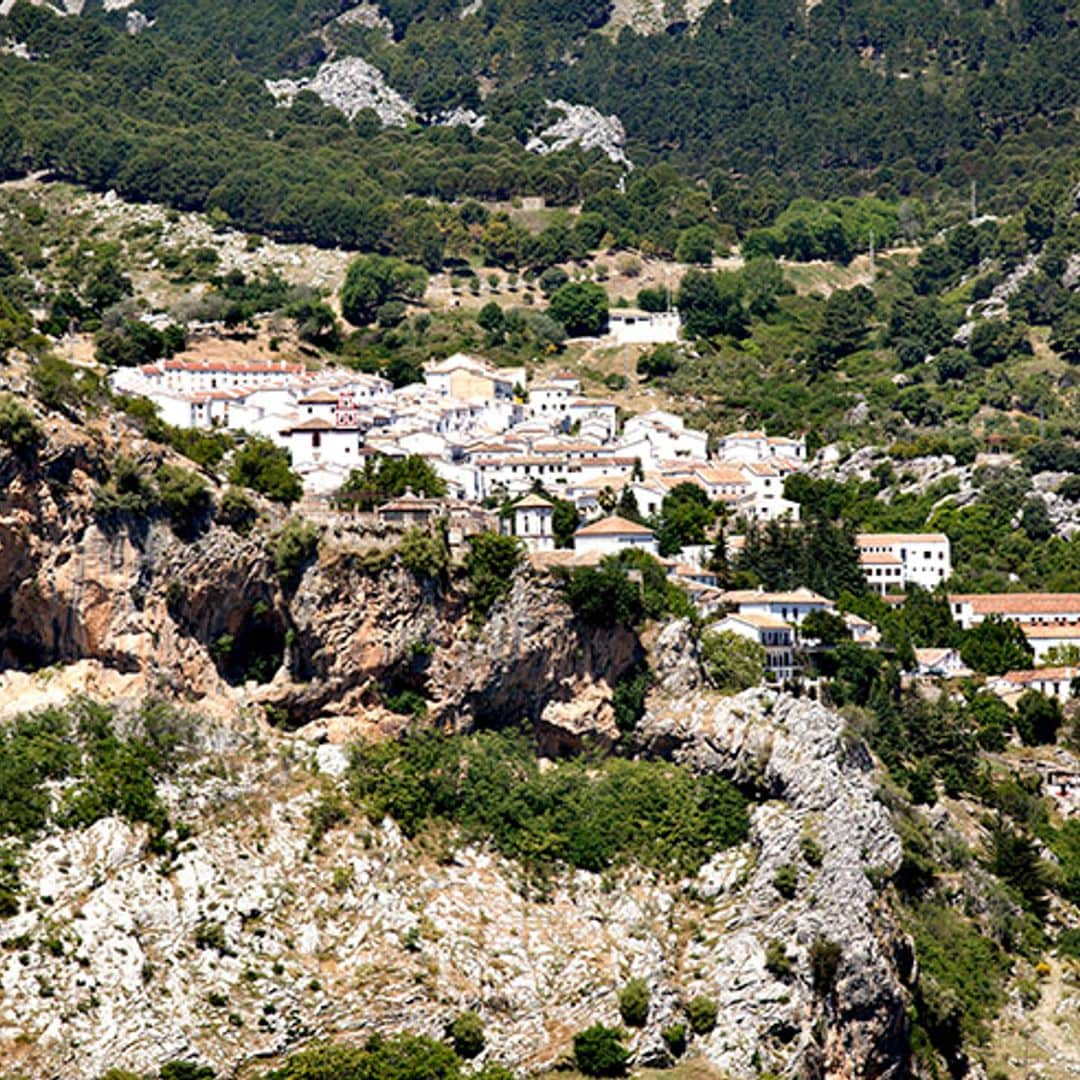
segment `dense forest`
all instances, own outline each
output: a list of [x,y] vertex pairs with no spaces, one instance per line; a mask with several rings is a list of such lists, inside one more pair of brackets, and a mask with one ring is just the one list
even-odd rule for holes
[[[184,208],[214,210],[244,228],[296,239],[390,252],[431,266],[464,253],[476,223],[437,204],[538,194],[595,215],[585,242],[594,247],[604,237],[672,252],[680,230],[696,223],[745,231],[769,225],[797,194],[830,198],[873,191],[892,201],[918,196],[939,207],[957,209],[976,180],[986,208],[1008,211],[1022,205],[1026,188],[1074,152],[1080,38],[1067,6],[1048,0],[1023,0],[1002,5],[823,1],[807,12],[794,0],[714,5],[694,28],[678,22],[658,37],[604,31],[611,5],[492,0],[467,16],[444,1],[386,0],[378,6],[393,32],[335,21],[351,5],[327,0],[262,0],[243,4],[151,2],[141,6],[153,24],[137,36],[126,33],[123,12],[62,19],[22,2],[0,24],[2,37],[22,45],[29,56],[0,55],[0,175],[42,168],[93,187]],[[276,108],[264,78],[311,73],[326,57],[362,54],[416,105],[420,119],[404,129],[383,129],[368,109],[351,121],[305,92],[290,109]],[[549,119],[547,100],[560,97],[619,115],[636,171],[621,192],[621,167],[595,151],[568,150],[540,158],[524,145]],[[480,131],[426,122],[456,105],[477,109],[487,122]]]

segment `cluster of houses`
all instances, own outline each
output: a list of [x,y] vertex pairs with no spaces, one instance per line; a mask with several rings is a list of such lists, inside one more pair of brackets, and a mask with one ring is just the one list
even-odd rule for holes
[[583,396],[580,379],[566,373],[530,383],[525,368],[499,368],[476,356],[458,354],[424,365],[422,382],[398,388],[379,376],[335,368],[313,372],[297,364],[170,359],[112,374],[114,390],[147,397],[156,404],[163,420],[181,428],[214,428],[262,435],[287,449],[308,493],[331,495],[368,456],[423,456],[446,482],[450,497],[468,502],[517,497],[539,485],[560,498],[573,502],[584,517],[595,517],[629,484],[643,515],[656,512],[668,491],[682,482],[696,483],[738,516],[763,520],[798,515],[798,505],[783,498],[784,477],[806,465],[805,439],[768,437],[763,432],[740,432],[724,437],[711,455],[705,433],[688,428],[680,417],[658,409],[621,420],[614,402]]
[[[962,629],[971,629],[991,618],[1017,623],[1032,652],[1032,668],[1010,671],[987,680],[989,688],[1008,701],[1014,701],[1026,690],[1035,690],[1066,704],[1080,695],[1080,593],[1001,593],[997,594],[948,594],[948,601],[954,620]],[[964,678],[972,675],[955,648],[916,649],[917,675],[949,679]],[[885,598],[887,602],[900,603],[903,597],[894,595]]]
[[[436,513],[468,530],[489,516],[482,504],[517,500],[502,527],[520,537],[538,564],[588,564],[631,547],[658,555],[656,536],[647,526],[610,513],[617,500],[629,493],[643,518],[658,514],[668,493],[681,484],[694,484],[728,509],[730,521],[798,520],[799,506],[783,497],[785,477],[806,467],[806,443],[802,437],[771,437],[760,431],[739,431],[720,437],[711,452],[706,434],[687,427],[680,417],[660,409],[622,418],[614,402],[583,396],[579,378],[566,373],[530,382],[525,368],[499,368],[476,356],[458,354],[424,365],[422,382],[398,388],[382,377],[337,368],[312,371],[296,363],[172,359],[112,374],[115,390],[150,398],[166,422],[182,428],[214,428],[263,435],[286,449],[309,494],[331,496],[368,457],[422,456],[448,485],[446,500],[401,499],[383,508],[383,517],[415,522]],[[761,644],[772,676],[782,681],[797,673],[801,621],[810,610],[834,612],[832,602],[805,589],[787,593],[724,593],[707,567],[711,548],[702,545],[664,562],[670,575],[686,589],[703,615],[720,617],[719,626]],[[1020,622],[1038,664],[1080,658],[1080,594],[950,595],[955,620],[967,629],[992,615]],[[948,581],[952,571],[949,540],[942,534],[867,534],[856,536],[860,564],[871,589],[894,602],[910,584],[934,590]],[[1079,662],[1008,673],[994,684],[1004,696],[1033,687],[1062,700],[1071,699]],[[556,550],[553,503],[536,490],[573,503],[585,523],[575,532],[572,550]],[[969,674],[953,649],[922,649],[917,651],[917,675],[953,677]],[[870,645],[879,639],[872,625],[848,615],[853,640]],[[729,554],[737,554],[742,537],[729,537]],[[619,332],[632,338],[636,327],[631,319]]]

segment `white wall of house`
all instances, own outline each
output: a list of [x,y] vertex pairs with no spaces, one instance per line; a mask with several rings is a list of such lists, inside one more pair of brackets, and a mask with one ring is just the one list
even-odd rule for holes
[[905,587],[913,584],[932,590],[945,582],[951,575],[951,545],[946,537],[933,534],[859,534],[855,540],[861,554],[887,554],[897,559],[901,566],[901,584]]
[[528,506],[530,507],[515,507],[512,518],[514,535],[523,541],[530,551],[545,551],[554,550],[555,544],[553,525],[554,507]]
[[354,467],[359,467],[362,461],[359,437],[357,431],[330,428],[323,430],[294,429],[288,433],[287,445],[294,468],[301,472],[318,466],[343,469],[346,473]]
[[657,544],[652,534],[611,534],[595,536],[583,536],[575,535],[574,550],[578,552],[591,553],[595,552],[604,555],[614,555],[630,549],[638,549],[654,556],[658,555]]
[[609,314],[609,335],[618,345],[637,344],[656,344],[675,343],[680,339],[681,319],[677,311],[654,313],[631,309],[612,308]]
[[732,632],[761,646],[766,653],[766,669],[778,682],[792,678],[797,670],[794,651],[795,647],[794,635],[789,627],[769,626],[764,627],[734,615],[728,615],[711,626],[712,630]]

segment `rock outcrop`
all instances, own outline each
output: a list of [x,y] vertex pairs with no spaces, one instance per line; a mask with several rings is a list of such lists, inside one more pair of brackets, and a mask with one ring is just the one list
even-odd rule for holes
[[[864,746],[846,735],[842,718],[819,704],[764,690],[725,699],[703,694],[655,702],[642,724],[638,739],[644,748],[704,772],[719,772],[760,793],[764,800],[752,811],[749,861],[742,853],[724,853],[703,869],[697,889],[726,912],[725,933],[695,957],[709,974],[700,987],[718,998],[721,1020],[704,1053],[733,1076],[743,1075],[747,1055],[773,1062],[764,1068],[838,1077],[897,1077],[906,1075],[906,983],[914,973],[912,947],[890,918],[871,879],[892,874],[900,865],[901,847],[886,810],[875,798],[873,761]],[[816,987],[804,976],[831,943],[840,949],[834,982]],[[775,941],[801,977],[782,979],[766,966],[765,948]],[[778,871],[795,868],[795,895],[785,904],[778,904]],[[821,1019],[826,1038],[815,1040],[813,1019]],[[737,972],[736,977],[717,978],[712,971]]]
[[576,145],[586,150],[598,149],[612,161],[632,168],[625,151],[626,132],[620,119],[613,115],[605,116],[593,107],[557,100],[548,102],[548,108],[562,113],[562,117],[526,142],[526,150],[543,155],[567,149]]
[[[0,667],[36,669],[88,659],[191,699],[233,704],[259,703],[288,727],[334,720],[337,733],[382,732],[406,722],[379,707],[384,697],[407,689],[426,697],[431,721],[451,730],[514,720],[545,721],[552,740],[578,745],[585,726],[608,740],[616,738],[610,703],[614,685],[639,660],[641,647],[631,631],[588,628],[577,621],[554,581],[523,566],[506,598],[479,624],[470,614],[468,580],[458,565],[437,581],[406,572],[389,543],[380,548],[345,524],[324,529],[319,556],[288,589],[275,576],[268,549],[283,514],[266,505],[266,522],[248,538],[211,523],[195,537],[180,539],[163,519],[100,521],[93,511],[93,492],[118,446],[109,436],[57,421],[33,463],[0,451]],[[163,457],[161,448],[134,438],[123,443],[148,476]],[[588,699],[587,724],[579,717]]]
[[[149,853],[144,833],[110,818],[81,833],[58,833],[33,845],[24,878],[30,903],[1,929],[13,946],[0,953],[0,1065],[19,1059],[22,1071],[90,1080],[112,1066],[147,1071],[168,1058],[201,1059],[223,1072],[286,1052],[318,1037],[358,1041],[375,1032],[406,1029],[437,1036],[458,1011],[475,1009],[485,1022],[488,1055],[528,1072],[550,1066],[566,1054],[571,1034],[597,1021],[618,1025],[618,990],[631,977],[645,979],[652,992],[648,1023],[631,1037],[637,1061],[667,1061],[660,1030],[681,1018],[686,1001],[703,993],[719,1003],[718,1026],[690,1048],[736,1079],[760,1074],[901,1077],[907,1072],[904,976],[910,973],[910,954],[868,878],[868,870],[896,866],[900,845],[873,793],[872,770],[864,751],[844,738],[842,720],[815,703],[753,691],[731,700],[704,694],[656,702],[641,727],[642,747],[699,769],[733,776],[758,793],[749,843],[719,854],[693,879],[675,883],[630,870],[615,874],[564,873],[542,898],[528,895],[516,867],[475,846],[453,850],[405,840],[391,822],[356,822],[335,828],[318,850],[309,846],[308,812],[320,784],[304,744],[226,728],[207,731],[215,769],[196,762],[164,792],[178,819],[194,824],[194,833],[170,859]],[[834,981],[815,987],[811,954],[825,938],[842,947]],[[787,901],[775,889],[776,871],[786,863],[798,867],[798,894]],[[784,950],[787,971],[765,958],[774,941]],[[820,866],[802,853],[807,836],[821,847]],[[341,772],[331,755],[319,753],[327,774]]]
[[358,57],[346,57],[323,63],[313,78],[266,80],[265,86],[281,106],[291,106],[297,95],[305,91],[313,92],[328,106],[338,109],[351,120],[364,109],[374,110],[383,126],[404,127],[416,117],[416,111],[410,102],[386,83],[383,73],[373,65]]

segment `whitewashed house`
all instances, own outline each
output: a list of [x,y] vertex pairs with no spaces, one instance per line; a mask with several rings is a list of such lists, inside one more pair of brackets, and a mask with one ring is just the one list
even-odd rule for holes
[[706,462],[708,454],[708,434],[687,428],[682,418],[666,411],[654,410],[627,419],[624,424],[619,453],[639,457],[645,470],[656,470],[663,462],[686,461]]
[[1080,593],[1006,593],[1002,594],[955,594],[949,596],[949,603],[955,620],[966,630],[993,616],[1023,624],[1041,624],[1048,625],[1080,622]]
[[757,643],[765,652],[766,673],[779,682],[792,678],[798,670],[795,657],[796,639],[792,627],[784,620],[772,615],[748,612],[742,612],[728,615],[711,626],[713,630],[730,632]]
[[973,673],[964,663],[956,649],[948,648],[916,648],[914,652],[915,660],[915,674],[925,677],[959,678],[970,677]]
[[[944,583],[951,575],[951,546],[948,537],[939,533],[913,534],[885,534],[859,533],[855,539],[863,567],[882,571],[873,575],[867,575],[869,583],[876,588],[878,583],[893,575],[892,571],[886,574],[886,567],[900,566],[900,588],[915,584],[930,590]],[[862,561],[869,556],[891,556],[891,561]]]
[[1033,651],[1035,664],[1047,663],[1052,653],[1059,658],[1076,650],[1080,654],[1080,623],[1056,623],[1046,624],[1024,623],[1022,628],[1026,638]]
[[806,447],[805,436],[795,437],[771,437],[766,435],[764,431],[738,431],[721,436],[717,443],[717,458],[722,462],[746,464],[777,459],[788,460],[803,464],[806,460]]
[[514,505],[510,522],[513,534],[524,542],[530,552],[555,550],[555,541],[553,520],[554,514],[554,503],[534,493],[530,493]]
[[647,312],[639,309],[627,308],[613,308],[609,311],[608,322],[608,336],[617,345],[643,344],[650,345],[672,343],[678,342],[681,329],[681,319],[677,310],[662,312]]
[[341,469],[346,473],[362,463],[360,435],[355,429],[338,428],[328,421],[316,418],[293,424],[281,433],[288,439],[286,444],[292,461],[293,468],[302,473],[317,466]]
[[577,399],[577,393],[564,383],[552,382],[545,382],[531,385],[528,392],[528,411],[530,418],[546,420],[557,430],[566,430],[570,424],[570,404]]
[[617,516],[611,516],[579,528],[574,535],[574,552],[614,555],[630,549],[642,550],[653,556],[659,555],[654,533],[646,527]]
[[745,614],[767,615],[779,618],[798,627],[809,613],[816,611],[835,613],[835,603],[807,588],[801,587],[794,590],[783,592],[767,592],[763,590],[736,590],[725,593],[725,603],[735,607],[740,615]]
[[614,402],[595,399],[577,398],[571,400],[566,409],[566,417],[571,426],[577,425],[578,435],[583,438],[594,437],[600,442],[609,442],[615,438],[617,427],[617,407]]
[[989,688],[1008,701],[1013,701],[1027,691],[1032,690],[1065,704],[1074,698],[1073,686],[1080,677],[1080,667],[1063,666],[1025,670],[1011,671],[1002,676],[993,678],[988,681]]

